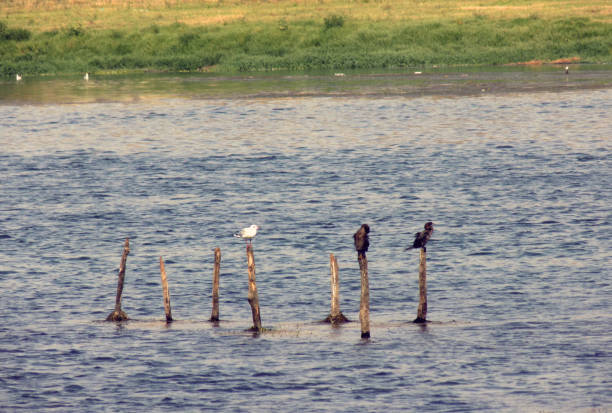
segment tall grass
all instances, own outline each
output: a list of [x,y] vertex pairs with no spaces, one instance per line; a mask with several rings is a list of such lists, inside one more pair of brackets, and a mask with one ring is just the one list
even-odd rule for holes
[[534,14],[545,20],[558,19],[566,17],[587,17],[595,21],[612,23],[612,5],[609,0],[393,0],[1,0],[0,5],[0,18],[9,20],[10,25],[25,27],[30,25],[42,31],[79,24],[101,29],[142,28],[151,24],[166,25],[177,22],[193,25],[209,25],[239,22],[270,24],[282,18],[288,21],[301,20],[322,20],[330,15],[343,16],[354,20],[398,22],[448,19],[459,20],[479,15],[495,19],[527,18]]
[[[16,73],[65,73],[114,70],[200,70],[235,71],[385,68],[431,65],[500,64],[538,59],[545,60],[573,57],[592,62],[612,62],[612,19],[608,19],[609,11],[597,0],[586,2],[567,1],[565,7],[589,4],[590,10],[577,17],[558,16],[540,4],[544,16],[523,10],[526,0],[506,0],[503,5],[517,9],[499,17],[493,1],[405,0],[395,2],[380,0],[299,2],[276,1],[248,2],[233,0],[165,0],[95,0],[86,3],[82,0],[10,0],[0,16],[8,14],[9,18],[0,23],[0,73],[6,75]],[[420,18],[399,18],[394,13],[396,3],[410,4],[415,8],[424,3],[448,6],[449,13],[443,17],[441,11],[431,11]],[[37,7],[42,4],[50,5],[46,13],[62,11],[66,17],[62,24],[17,26],[28,14],[34,22],[43,12],[39,9],[20,12],[19,8]],[[211,10],[217,10],[217,16],[244,15],[236,20],[221,18],[218,23],[189,24],[177,21],[169,22],[168,16],[187,16],[201,10],[204,21],[212,16]],[[93,23],[87,18],[88,9],[124,18],[124,24],[111,25]],[[126,25],[134,14],[152,12],[161,17],[146,20],[134,19],[132,25]],[[78,4],[86,4],[83,18],[73,18]],[[249,15],[248,10],[264,10],[260,16]],[[360,8],[371,10],[373,5],[376,12],[365,16]],[[310,4],[320,5],[315,13]],[[278,11],[273,15],[271,3]],[[141,13],[136,7],[145,7]]]

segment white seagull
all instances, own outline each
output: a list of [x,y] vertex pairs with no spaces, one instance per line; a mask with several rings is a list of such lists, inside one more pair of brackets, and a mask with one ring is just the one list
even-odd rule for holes
[[251,243],[253,238],[257,235],[257,231],[260,227],[256,225],[251,225],[250,227],[244,228],[238,232],[233,235],[238,238],[242,238]]
[[16,81],[21,81],[22,79],[22,75],[18,73],[16,75]]

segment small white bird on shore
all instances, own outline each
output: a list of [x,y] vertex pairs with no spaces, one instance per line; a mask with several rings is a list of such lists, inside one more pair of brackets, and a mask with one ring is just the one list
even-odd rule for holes
[[89,74],[87,71],[84,76],[84,80],[87,81],[89,81]]
[[16,75],[16,81],[21,81],[22,79],[22,75],[18,73]]
[[251,243],[253,238],[257,235],[257,231],[260,227],[256,225],[251,225],[250,227],[244,228],[238,232],[234,234],[235,237],[244,239],[248,242]]

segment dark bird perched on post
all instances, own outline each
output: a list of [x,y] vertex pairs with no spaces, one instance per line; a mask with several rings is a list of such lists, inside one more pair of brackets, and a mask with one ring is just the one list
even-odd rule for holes
[[419,232],[415,234],[415,239],[412,246],[405,249],[407,250],[413,248],[422,248],[426,251],[426,244],[429,240],[434,230],[433,226],[433,222],[427,222],[424,226],[424,231]]
[[365,254],[369,247],[369,241],[368,234],[371,230],[367,224],[362,224],[359,230],[353,235],[355,247],[356,251],[360,254]]

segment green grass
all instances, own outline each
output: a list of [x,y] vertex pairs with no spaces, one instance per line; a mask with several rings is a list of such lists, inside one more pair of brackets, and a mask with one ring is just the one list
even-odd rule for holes
[[[563,58],[578,57],[582,62],[612,63],[612,21],[587,15],[576,17],[526,15],[522,14],[501,16],[471,12],[467,17],[442,17],[414,19],[383,18],[339,13],[335,7],[332,12],[316,16],[287,14],[271,21],[251,18],[215,24],[155,23],[116,27],[99,27],[80,23],[41,30],[34,27],[19,27],[11,23],[24,21],[15,17],[0,23],[0,74],[51,74],[124,70],[248,72],[279,70],[299,71],[321,69],[335,70],[416,67],[432,65],[497,65],[535,60],[550,61]],[[520,0],[509,0],[502,3],[518,3]]]

